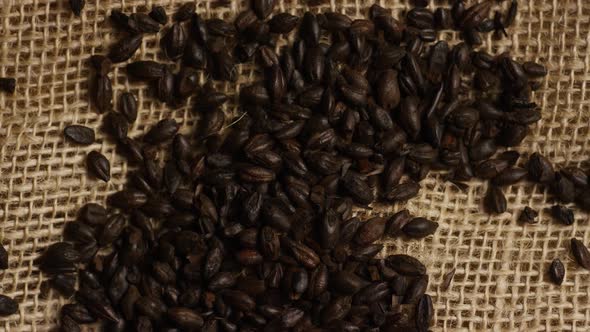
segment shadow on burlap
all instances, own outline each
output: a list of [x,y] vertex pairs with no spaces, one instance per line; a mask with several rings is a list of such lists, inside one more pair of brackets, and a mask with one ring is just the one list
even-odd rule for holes
[[[119,37],[108,22],[107,15],[112,8],[123,8],[126,12],[147,11],[155,1],[131,1],[89,0],[81,18],[72,15],[66,0],[1,0],[0,5],[0,76],[17,77],[18,85],[15,95],[0,94],[0,239],[10,254],[10,269],[0,273],[0,292],[20,301],[19,313],[0,320],[0,326],[6,330],[45,331],[56,325],[58,308],[68,302],[43,286],[44,278],[32,262],[49,244],[61,239],[61,231],[65,222],[74,220],[79,207],[89,201],[103,202],[107,195],[122,188],[128,165],[115,153],[113,143],[97,130],[97,142],[90,147],[79,147],[64,141],[62,131],[66,125],[79,123],[97,129],[102,119],[88,102],[87,79],[89,71],[86,61],[90,54],[101,53]],[[576,223],[570,227],[557,225],[543,209],[554,203],[541,187],[524,183],[504,189],[510,205],[507,213],[492,217],[479,211],[486,184],[474,181],[467,192],[460,192],[434,174],[424,181],[420,196],[406,204],[413,213],[440,221],[438,232],[426,240],[407,242],[396,240],[388,241],[385,253],[411,253],[426,262],[431,277],[429,290],[436,308],[436,330],[449,331],[485,330],[558,331],[584,331],[590,320],[590,278],[588,272],[577,267],[569,253],[569,239],[574,236],[590,244],[588,215],[576,211]],[[510,30],[511,37],[500,41],[487,37],[485,47],[492,54],[508,50],[519,60],[532,60],[547,64],[550,74],[533,99],[543,107],[543,119],[518,149],[526,155],[537,150],[561,166],[576,166],[584,163],[590,149],[590,113],[586,89],[589,79],[590,4],[584,0],[521,0],[517,22]],[[115,96],[129,90],[137,96],[141,111],[130,131],[130,137],[137,137],[152,123],[171,116],[183,124],[183,131],[188,133],[196,120],[188,105],[172,110],[153,100],[147,86],[128,82],[124,71],[119,65],[111,75]],[[84,162],[86,152],[100,150],[112,163],[112,180],[107,184],[87,177]],[[373,1],[355,0],[332,0],[320,10],[336,10],[350,15],[363,16]],[[235,1],[227,8],[214,8],[213,1],[198,1],[198,12],[206,17],[216,16],[230,18],[247,4]],[[564,262],[567,271],[565,283],[559,288],[546,281],[546,269],[551,260],[558,257]],[[156,36],[146,36],[135,59],[163,59]],[[516,222],[520,211],[526,204],[541,211],[539,225],[523,226]],[[305,8],[303,0],[283,0],[276,10],[301,13]],[[397,17],[407,8],[407,1],[379,0],[379,4],[392,10]],[[254,73],[244,66],[239,85],[221,85],[233,97],[241,83],[252,81]],[[458,271],[448,291],[440,291],[441,277],[453,267]],[[375,208],[371,213],[389,215],[400,207]],[[181,1],[167,0],[161,2],[171,14]],[[457,34],[446,32],[441,37],[453,41]],[[438,6],[448,2],[436,0]],[[236,111],[229,105],[228,112]]]

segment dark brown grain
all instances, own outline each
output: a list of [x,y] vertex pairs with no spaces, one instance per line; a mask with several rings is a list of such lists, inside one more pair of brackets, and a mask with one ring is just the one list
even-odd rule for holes
[[90,128],[85,126],[77,125],[71,125],[64,128],[64,136],[70,140],[76,143],[83,145],[89,145],[95,142],[95,135],[94,131]]
[[562,262],[558,259],[554,259],[550,265],[549,270],[549,274],[552,281],[554,283],[557,285],[561,285],[563,283],[565,276],[565,268]]
[[110,164],[108,160],[105,156],[100,153],[96,151],[92,151],[87,155],[87,159],[86,161],[89,172],[102,181],[107,182],[110,180]]

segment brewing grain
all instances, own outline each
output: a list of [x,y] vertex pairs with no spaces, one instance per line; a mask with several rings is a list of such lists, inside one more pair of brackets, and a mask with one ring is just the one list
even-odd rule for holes
[[105,156],[100,153],[96,151],[91,151],[87,156],[87,160],[86,160],[88,171],[102,181],[107,182],[110,180],[110,164],[108,160]]
[[64,136],[74,142],[83,145],[89,145],[95,142],[95,135],[94,131],[90,128],[84,126],[78,125],[71,125],[64,128]]
[[551,279],[556,285],[560,285],[562,284],[565,277],[565,268],[562,262],[558,259],[554,259],[551,264],[549,268],[549,274],[551,278]]

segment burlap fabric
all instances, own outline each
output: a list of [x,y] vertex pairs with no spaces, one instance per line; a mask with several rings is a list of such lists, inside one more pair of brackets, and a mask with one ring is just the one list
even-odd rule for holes
[[[122,8],[125,12],[145,11],[158,1],[89,0],[81,18],[73,16],[66,0],[1,0],[0,5],[0,75],[18,78],[18,88],[14,95],[0,94],[0,240],[10,254],[10,269],[0,273],[1,292],[21,302],[18,314],[0,320],[1,329],[17,331],[45,331],[56,325],[58,308],[68,301],[43,286],[45,278],[32,262],[45,247],[60,239],[64,223],[75,219],[77,209],[87,201],[104,201],[106,196],[122,187],[128,166],[114,151],[114,145],[98,131],[98,142],[89,147],[79,147],[64,141],[62,131],[66,125],[79,123],[97,129],[102,120],[89,103],[87,58],[94,53],[102,53],[118,38],[107,19],[110,8]],[[406,204],[412,212],[439,221],[439,232],[426,240],[410,242],[395,240],[388,243],[387,252],[411,253],[426,262],[431,276],[429,291],[436,307],[436,325],[432,330],[451,331],[483,330],[534,331],[585,331],[590,324],[590,274],[577,267],[569,252],[569,239],[574,236],[590,244],[590,228],[586,214],[577,213],[574,226],[558,226],[544,210],[554,202],[540,187],[524,183],[504,189],[510,205],[507,213],[493,217],[479,211],[486,186],[478,181],[472,182],[468,191],[462,192],[442,181],[440,175],[432,174],[423,184],[420,196]],[[550,74],[534,98],[543,108],[543,120],[535,126],[519,150],[526,154],[538,150],[560,166],[584,164],[590,148],[590,113],[587,86],[590,81],[590,2],[583,0],[521,0],[517,23],[510,30],[510,38],[498,41],[488,36],[485,48],[494,53],[508,50],[518,59],[536,60],[547,64]],[[129,133],[133,137],[140,135],[147,126],[162,118],[173,117],[182,123],[185,132],[191,128],[195,118],[188,105],[172,111],[153,99],[146,86],[129,82],[120,66],[111,74],[115,95],[129,90],[138,97],[141,112]],[[84,160],[86,153],[96,149],[111,159],[113,179],[107,184],[87,177]],[[335,10],[351,15],[364,16],[373,1],[355,0],[332,0],[329,4],[312,10]],[[232,17],[247,3],[234,1],[227,7],[216,8],[213,1],[197,1],[198,12],[207,17]],[[557,256],[564,262],[567,272],[564,284],[558,288],[547,281],[546,271],[549,263]],[[156,37],[147,35],[136,58],[163,60]],[[526,204],[541,211],[538,225],[523,226],[516,221],[521,210]],[[276,10],[300,13],[306,9],[304,0],[283,0]],[[407,1],[377,0],[399,16],[408,6]],[[447,292],[440,289],[442,275],[456,267],[456,276]],[[241,84],[255,77],[250,68],[242,68]],[[182,1],[161,1],[171,14]],[[390,214],[400,207],[375,208],[371,213]],[[239,88],[239,84],[220,86],[233,96]],[[457,35],[445,32],[442,37],[453,41]],[[436,1],[438,5],[448,5],[446,1]]]

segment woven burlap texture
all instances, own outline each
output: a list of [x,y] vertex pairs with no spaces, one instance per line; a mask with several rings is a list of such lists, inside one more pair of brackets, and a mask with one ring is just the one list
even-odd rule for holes
[[[101,54],[120,37],[108,22],[108,13],[115,8],[129,12],[146,11],[158,1],[134,1],[88,0],[81,18],[73,16],[66,0],[0,0],[0,76],[17,77],[18,85],[15,95],[0,94],[0,240],[9,252],[10,269],[0,272],[0,292],[20,301],[19,313],[0,320],[0,328],[15,331],[45,331],[56,325],[58,308],[69,301],[44,287],[44,279],[32,261],[50,244],[60,240],[64,223],[75,219],[77,209],[86,202],[103,202],[107,195],[122,188],[128,166],[115,152],[113,142],[105,139],[99,128],[101,118],[89,103],[87,60],[90,54]],[[480,212],[486,185],[474,180],[465,193],[442,181],[441,175],[432,174],[424,183],[419,196],[406,205],[413,213],[439,221],[437,234],[424,240],[409,242],[394,240],[388,242],[385,253],[411,253],[427,263],[430,275],[430,288],[436,311],[436,331],[500,330],[515,331],[585,331],[590,323],[590,274],[575,265],[569,252],[569,239],[574,236],[590,244],[590,228],[586,214],[576,211],[576,223],[570,227],[556,224],[545,210],[554,203],[541,187],[525,183],[503,189],[509,201],[508,211],[497,217]],[[589,81],[590,3],[585,0],[521,0],[516,24],[510,30],[510,37],[499,41],[487,36],[484,48],[493,53],[507,51],[520,60],[532,60],[547,64],[550,74],[533,97],[543,108],[543,118],[518,150],[526,155],[538,150],[559,165],[577,166],[585,163],[590,147],[590,114],[587,87]],[[153,99],[146,85],[129,82],[122,67],[118,66],[111,75],[115,96],[129,90],[137,96],[140,107],[139,119],[130,130],[130,137],[137,137],[152,123],[171,116],[181,122],[186,133],[194,122],[194,115],[188,105],[172,111]],[[88,177],[84,165],[85,155],[92,150],[101,151],[112,163],[112,180],[107,184]],[[63,128],[70,124],[81,124],[97,129],[98,141],[90,147],[80,147],[63,140]],[[355,0],[333,0],[313,11],[333,10],[355,16],[365,16],[373,1]],[[206,17],[232,17],[248,3],[233,1],[229,6],[215,7],[216,1],[196,1],[198,12]],[[566,280],[560,288],[547,282],[546,268],[554,258],[560,258],[566,266]],[[156,36],[146,36],[135,58],[163,60]],[[528,205],[540,211],[539,224],[524,226],[516,222],[520,211]],[[307,9],[303,0],[283,0],[275,10],[300,14]],[[399,0],[377,0],[379,4],[392,10],[395,16],[401,16],[410,4]],[[454,267],[457,273],[448,291],[439,289],[443,275]],[[370,214],[389,215],[401,207],[375,208]],[[171,13],[183,2],[167,0],[160,3]],[[241,84],[254,77],[250,68],[241,68]],[[220,86],[233,97],[240,84]],[[445,32],[440,37],[456,41],[457,33]],[[435,1],[437,5],[449,5],[445,1]]]

